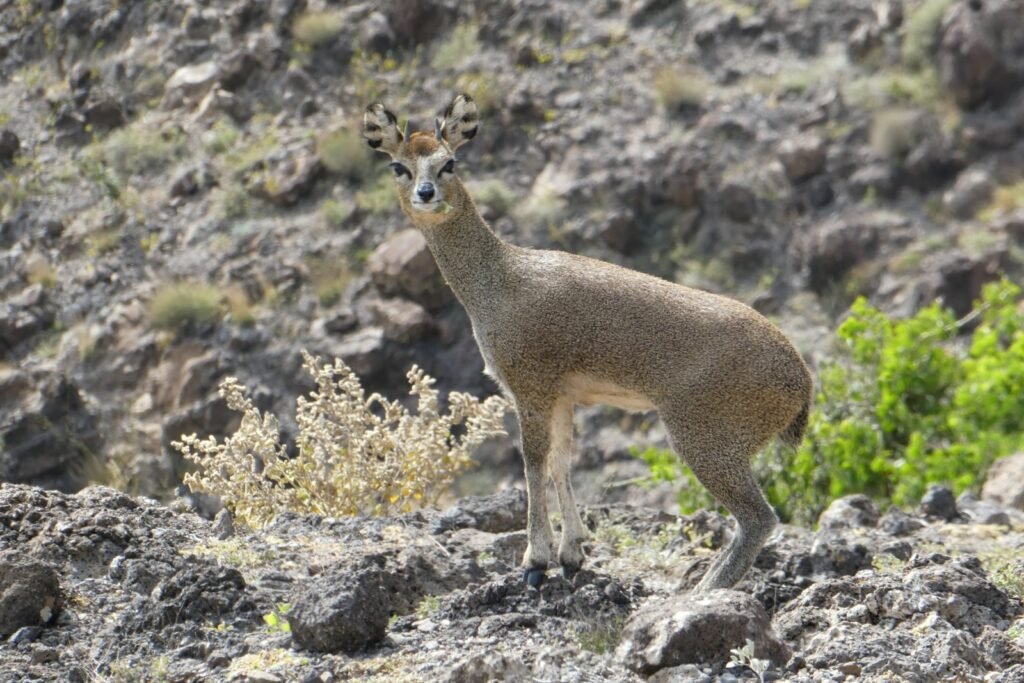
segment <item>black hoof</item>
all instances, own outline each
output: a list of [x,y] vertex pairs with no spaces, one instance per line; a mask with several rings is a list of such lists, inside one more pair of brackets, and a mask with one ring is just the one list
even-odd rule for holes
[[564,578],[571,581],[578,573],[582,567],[575,567],[567,565],[562,565],[562,574]]
[[532,568],[525,570],[524,581],[526,585],[533,588],[537,588],[542,584],[545,579],[545,570],[541,568]]

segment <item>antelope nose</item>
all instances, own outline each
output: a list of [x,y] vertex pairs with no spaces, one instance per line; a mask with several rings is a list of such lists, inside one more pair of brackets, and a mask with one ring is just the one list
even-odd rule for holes
[[426,182],[418,185],[416,192],[421,201],[426,202],[431,200],[435,193],[435,189],[432,183]]

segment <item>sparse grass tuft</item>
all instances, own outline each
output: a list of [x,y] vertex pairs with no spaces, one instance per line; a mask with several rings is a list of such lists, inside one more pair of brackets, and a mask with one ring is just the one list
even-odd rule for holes
[[611,618],[589,621],[582,627],[573,627],[573,634],[580,648],[599,655],[603,655],[614,651],[621,637],[625,622],[625,616],[616,616]]
[[421,620],[427,618],[437,611],[440,605],[440,600],[437,596],[429,595],[423,598],[417,607],[415,613],[416,617]]
[[441,70],[455,69],[462,65],[466,59],[480,53],[481,47],[478,37],[479,27],[474,23],[464,23],[456,26],[445,40],[438,45],[430,62],[434,69]]
[[344,26],[343,18],[339,12],[305,12],[295,19],[292,26],[292,35],[295,40],[310,47],[317,47],[335,38],[341,31]]
[[330,306],[338,302],[355,275],[344,259],[319,256],[306,258],[306,266],[309,272],[311,282],[320,304],[324,306]]
[[566,200],[559,196],[553,188],[543,187],[537,188],[522,202],[516,207],[515,214],[517,221],[525,225],[543,226],[549,228],[555,228],[565,216],[567,205]]
[[877,571],[881,573],[894,574],[901,574],[908,563],[889,553],[880,553],[872,556],[872,567]]
[[499,215],[506,215],[512,207],[516,199],[515,193],[505,182],[498,178],[493,178],[487,180],[468,183],[470,195],[475,198],[476,203],[487,206]]
[[114,131],[104,139],[94,145],[87,155],[110,169],[123,178],[136,174],[159,172],[184,153],[186,148],[186,140],[184,135],[179,129],[171,128],[162,131],[141,118],[126,127]]
[[1011,549],[1004,552],[981,553],[979,557],[993,584],[1012,597],[1024,600],[1024,554],[1019,550]]
[[223,314],[221,293],[218,288],[205,284],[186,282],[177,282],[162,286],[156,293],[150,303],[149,309],[151,321],[157,329],[173,331],[190,322],[214,322]]
[[881,111],[875,114],[869,134],[870,145],[882,156],[889,159],[899,159],[906,155],[920,140],[924,132],[922,124],[922,115],[919,110],[894,108]]
[[234,147],[241,135],[239,128],[229,121],[222,119],[216,122],[202,137],[204,146],[209,154],[215,156],[220,155]]
[[230,184],[214,194],[215,211],[222,219],[237,219],[245,217],[250,213],[251,205],[251,198],[244,188],[236,184]]
[[978,219],[984,222],[989,222],[999,217],[1024,208],[1024,180],[996,188],[990,201],[978,214]]
[[931,63],[942,18],[946,10],[953,4],[954,0],[923,0],[909,14],[906,20],[902,48],[902,59],[909,68],[920,69]]
[[468,72],[460,75],[456,81],[456,90],[468,93],[475,101],[481,114],[486,115],[492,112],[501,95],[495,84],[493,74],[485,74],[478,72]]
[[88,237],[86,251],[87,255],[94,258],[110,253],[117,249],[120,244],[121,235],[119,228],[109,228],[96,232]]
[[375,215],[398,210],[399,206],[393,179],[382,174],[376,181],[356,193],[356,205],[362,210]]
[[326,199],[321,205],[321,213],[329,226],[333,228],[340,228],[351,215],[355,208],[354,204],[347,200]]
[[376,166],[370,151],[360,135],[351,130],[343,128],[323,134],[317,141],[316,150],[322,162],[327,169],[355,183],[363,183],[374,171]]
[[57,283],[57,274],[55,269],[48,260],[37,253],[30,256],[27,261],[25,268],[26,279],[30,285],[40,284],[47,289],[53,288]]
[[231,285],[224,291],[224,297],[231,319],[234,323],[243,327],[251,327],[255,322],[255,315],[252,304],[246,291],[240,285]]
[[704,102],[710,89],[710,83],[701,71],[695,67],[687,65],[679,68],[664,68],[655,75],[653,83],[656,97],[659,104],[669,113],[678,113],[687,109],[700,107]]

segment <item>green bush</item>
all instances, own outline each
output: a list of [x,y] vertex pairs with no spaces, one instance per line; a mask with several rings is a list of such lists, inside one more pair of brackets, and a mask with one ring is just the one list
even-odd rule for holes
[[[968,318],[977,324],[969,338],[957,337],[963,325],[950,311],[935,303],[906,320],[893,320],[860,298],[837,332],[843,353],[820,370],[820,388],[804,442],[795,450],[778,447],[756,466],[767,497],[783,519],[811,525],[834,497],[863,492],[879,502],[903,506],[916,504],[930,483],[949,484],[957,493],[979,487],[993,461],[1024,447],[1024,309],[1019,306],[1020,287],[1005,281],[985,286],[982,299]],[[682,468],[662,455],[643,453],[655,479],[677,479]],[[703,506],[689,469],[684,472],[689,484],[679,495],[684,510]]]

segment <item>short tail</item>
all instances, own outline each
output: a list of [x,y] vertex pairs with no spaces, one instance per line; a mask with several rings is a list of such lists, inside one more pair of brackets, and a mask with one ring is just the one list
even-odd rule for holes
[[802,441],[808,423],[810,408],[810,398],[803,405],[801,409],[790,424],[780,435],[780,439],[786,444],[794,449],[798,447]]

